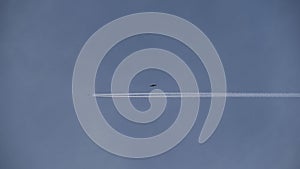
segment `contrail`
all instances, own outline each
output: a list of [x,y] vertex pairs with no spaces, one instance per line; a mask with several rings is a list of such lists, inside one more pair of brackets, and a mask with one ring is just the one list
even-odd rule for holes
[[198,93],[188,92],[168,92],[166,93],[97,93],[92,96],[97,97],[120,97],[141,98],[158,97],[156,98],[165,97],[181,98],[184,97],[199,97],[208,98],[217,97],[238,98],[300,98],[300,93],[250,93],[232,92],[228,92],[224,93],[220,92],[202,92]]

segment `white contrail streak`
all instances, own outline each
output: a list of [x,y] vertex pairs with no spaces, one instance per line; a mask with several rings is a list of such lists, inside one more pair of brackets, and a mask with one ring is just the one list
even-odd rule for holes
[[166,93],[97,93],[92,96],[97,97],[124,97],[141,98],[158,97],[156,98],[163,97],[171,97],[175,98],[186,97],[199,97],[208,98],[217,97],[238,98],[300,98],[300,93],[251,93],[231,92],[224,93],[214,92],[215,93],[209,92],[202,92],[198,93],[188,92],[183,93],[177,92],[168,92]]

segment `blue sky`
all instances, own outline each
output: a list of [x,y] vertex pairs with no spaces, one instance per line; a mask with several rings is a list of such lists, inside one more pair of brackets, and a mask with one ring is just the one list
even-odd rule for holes
[[[197,140],[209,107],[210,98],[201,99],[199,114],[195,124],[188,136],[175,148],[159,156],[143,159],[130,159],[116,156],[102,149],[92,142],[82,129],[76,116],[72,100],[72,75],[75,62],[84,43],[95,31],[107,23],[122,16],[138,12],[151,11],[169,13],[183,18],[191,22],[201,29],[213,43],[221,58],[226,74],[228,91],[235,92],[300,92],[300,46],[300,23],[299,2],[290,0],[284,1],[240,1],[234,0],[174,1],[134,1],[130,0],[116,1],[73,1],[69,0],[51,1],[25,0],[27,1],[0,1],[0,69],[2,94],[0,110],[0,168],[12,169],[17,168],[33,169],[38,168],[79,168],[131,168],[167,168],[248,169],[283,168],[296,169],[300,167],[299,158],[300,154],[299,113],[300,99],[282,98],[228,98],[222,121],[213,136],[204,144],[198,144]],[[170,50],[182,58],[190,67],[196,76],[200,91],[210,91],[210,86],[205,68],[190,49],[174,39],[155,35],[144,35],[126,39],[117,45],[108,53],[98,71],[96,79],[96,91],[109,91],[111,76],[116,65],[130,53],[139,49],[154,47]],[[105,116],[114,128],[123,133],[134,136],[145,137],[161,132],[174,122],[180,99],[169,99],[166,111],[155,123],[140,125],[132,123],[123,118],[116,111],[110,99],[99,99],[98,103],[103,110]],[[157,70],[147,70],[136,76],[131,85],[131,91],[149,91],[149,83],[156,82],[161,89],[177,91],[178,87],[170,75]],[[149,105],[146,99],[132,99],[133,104],[140,110],[146,110]]]

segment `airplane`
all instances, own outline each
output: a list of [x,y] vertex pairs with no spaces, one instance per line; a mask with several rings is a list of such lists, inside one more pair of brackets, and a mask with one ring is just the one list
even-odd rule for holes
[[158,85],[154,83],[149,85],[151,87],[156,87]]

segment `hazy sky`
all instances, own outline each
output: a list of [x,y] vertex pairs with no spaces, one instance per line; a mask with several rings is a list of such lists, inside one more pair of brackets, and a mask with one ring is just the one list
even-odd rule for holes
[[[186,1],[172,0],[153,0],[135,1],[131,0],[113,1],[96,1],[50,0],[40,1],[34,0],[10,1],[2,0],[0,4],[0,74],[1,78],[0,123],[0,168],[11,169],[19,168],[30,169],[68,169],[98,168],[113,169],[163,169],[167,168],[244,169],[300,169],[300,143],[300,99],[282,98],[228,98],[222,121],[213,136],[204,144],[198,144],[197,140],[209,107],[210,99],[206,98],[201,100],[198,118],[189,135],[178,145],[170,151],[155,157],[143,159],[130,159],[116,156],[103,150],[91,141],[80,126],[73,107],[71,86],[74,65],[81,48],[87,39],[98,29],[107,23],[122,16],[138,12],[154,11],[174,14],[191,22],[201,29],[213,43],[223,63],[227,80],[228,91],[235,92],[300,92],[300,10],[300,3],[295,0],[252,1],[238,0],[207,0],[203,1],[195,0]],[[96,91],[109,92],[111,75],[119,62],[132,52],[143,48],[154,47],[170,50],[182,58],[192,69],[198,81],[200,91],[210,91],[209,79],[201,62],[189,48],[173,39],[157,35],[142,35],[129,38],[116,45],[106,56],[98,71],[96,82]],[[177,115],[180,99],[170,99],[165,112],[156,122],[145,125],[138,125],[128,121],[118,114],[110,99],[99,99],[99,104],[108,122],[120,132],[137,137],[147,137],[161,132],[171,125]],[[169,75],[157,70],[149,70],[138,74],[132,82],[130,91],[149,91],[149,84],[156,83],[160,89],[176,91],[178,87]],[[133,98],[132,103],[140,110],[146,110],[149,105],[146,99],[137,100]]]

